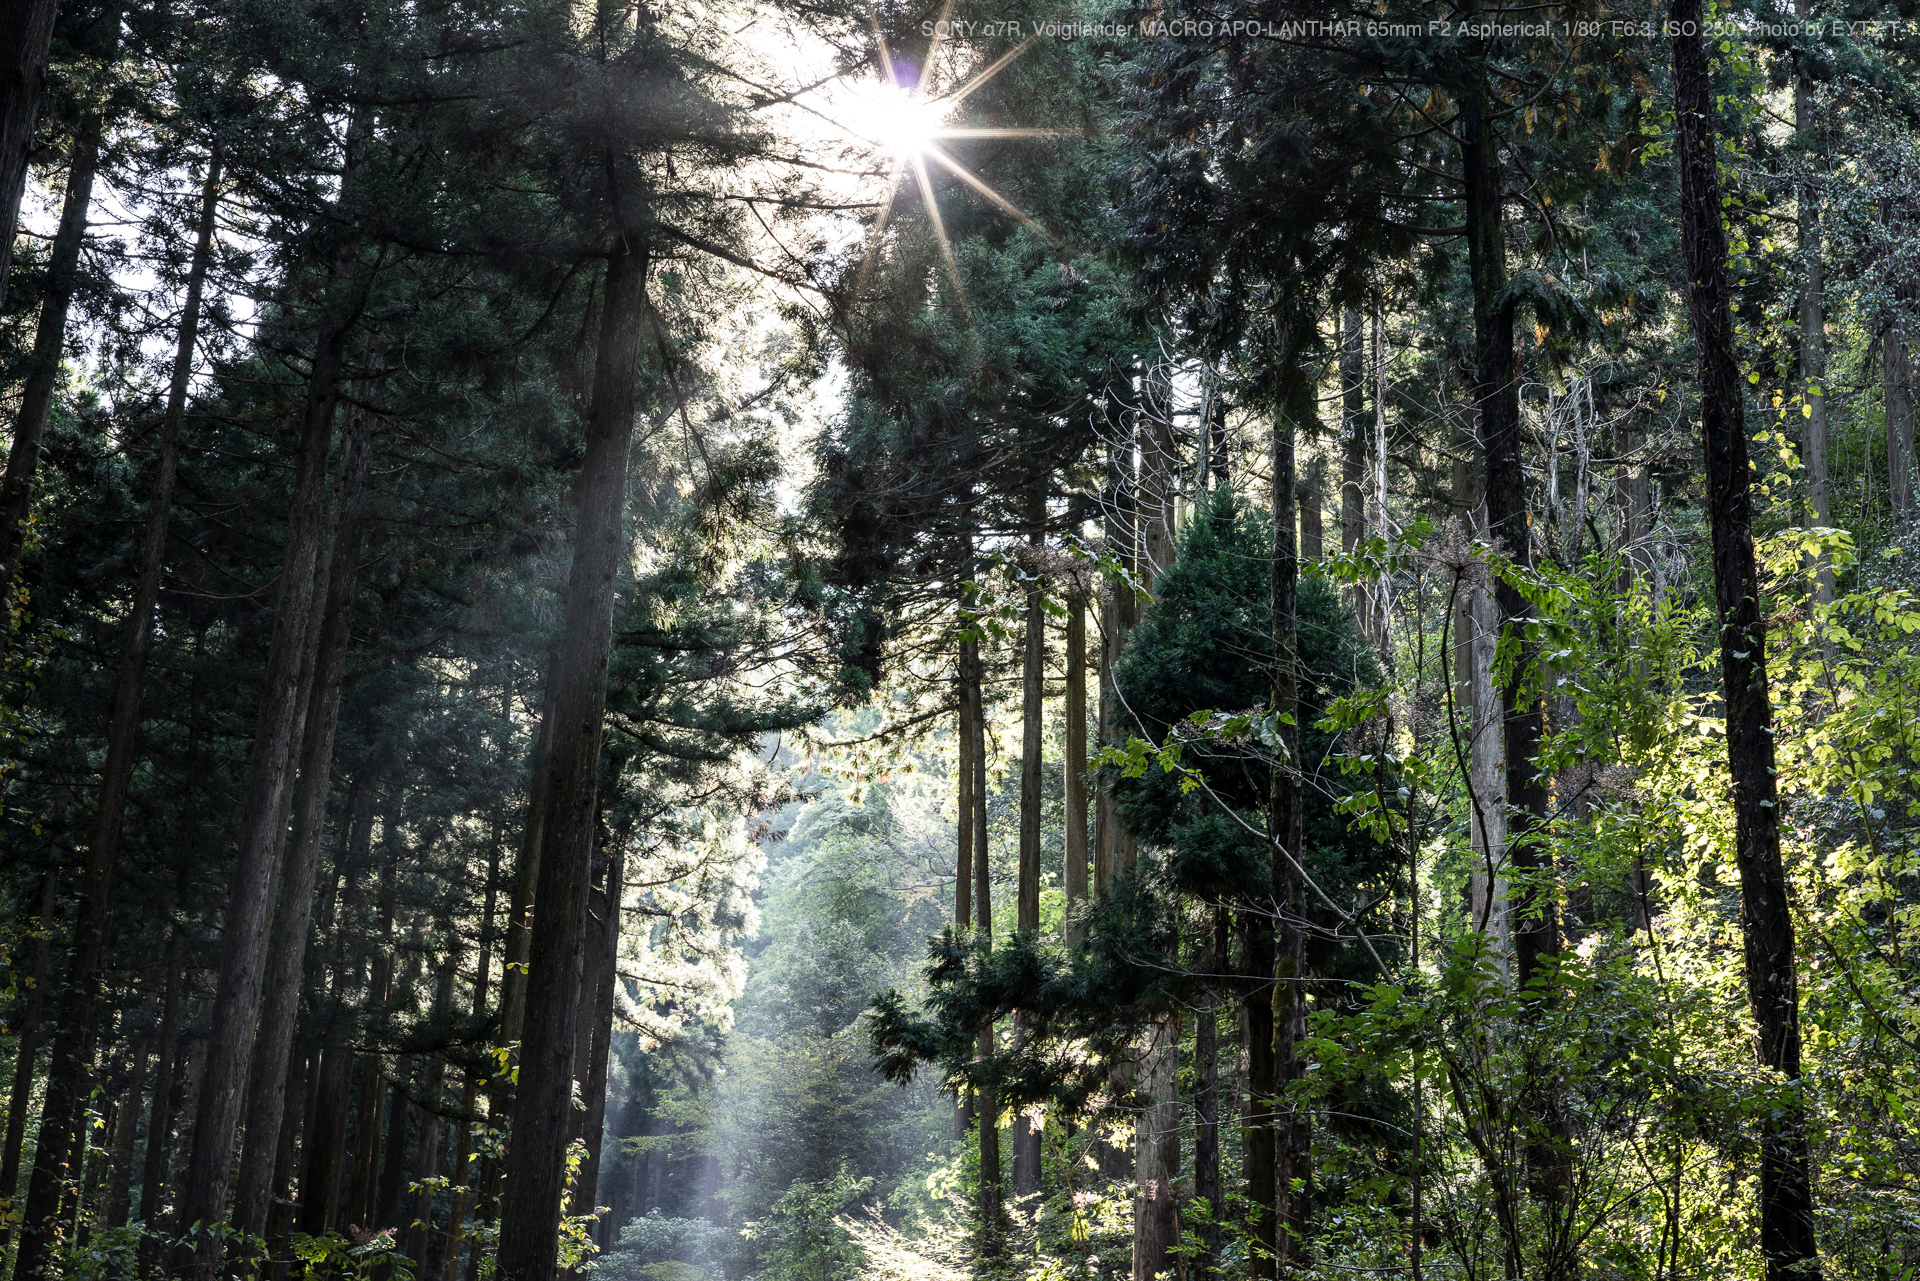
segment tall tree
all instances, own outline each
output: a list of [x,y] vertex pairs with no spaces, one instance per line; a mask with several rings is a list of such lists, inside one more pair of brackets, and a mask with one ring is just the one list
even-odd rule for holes
[[[1780,849],[1775,733],[1768,683],[1765,624],[1754,541],[1751,476],[1729,282],[1712,79],[1701,0],[1678,0],[1673,9],[1672,66],[1688,309],[1699,361],[1699,392],[1727,740],[1736,824],[1735,855],[1740,875],[1747,997],[1758,1031],[1758,1060],[1789,1090],[1798,1090],[1802,1075],[1794,922]],[[1804,1104],[1790,1096],[1763,1123],[1760,1181],[1761,1248],[1769,1281],[1816,1275],[1819,1269]]]

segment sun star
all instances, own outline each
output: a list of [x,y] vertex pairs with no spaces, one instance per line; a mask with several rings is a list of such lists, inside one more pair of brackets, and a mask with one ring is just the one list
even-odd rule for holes
[[855,278],[854,298],[859,299],[878,253],[904,176],[911,171],[962,312],[971,320],[971,308],[929,174],[928,161],[945,169],[1003,211],[1056,245],[1058,241],[1041,225],[946,152],[940,144],[950,139],[1010,139],[1060,136],[1064,131],[1040,128],[967,128],[948,125],[963,102],[1042,38],[1036,32],[954,89],[935,97],[929,93],[948,25],[948,7],[942,6],[923,66],[908,79],[897,67],[875,16],[869,11],[881,73],[880,81],[856,88],[856,115],[847,131],[892,159],[886,192],[868,236],[864,257]]

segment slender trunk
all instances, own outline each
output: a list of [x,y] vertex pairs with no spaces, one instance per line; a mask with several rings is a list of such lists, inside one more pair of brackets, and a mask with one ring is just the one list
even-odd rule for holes
[[115,1129],[110,1166],[109,1188],[104,1209],[105,1227],[118,1228],[125,1224],[130,1216],[132,1171],[138,1116],[147,1078],[151,1033],[144,1033],[132,1044],[133,1070],[125,1092],[115,1106]]
[[1067,599],[1065,672],[1064,853],[1063,886],[1067,900],[1065,941],[1070,947],[1079,946],[1085,939],[1084,911],[1088,895],[1088,819],[1086,723],[1087,719],[1086,676],[1087,663],[1086,620],[1088,603],[1085,595],[1075,590]]
[[[1514,303],[1508,298],[1500,168],[1486,113],[1485,90],[1477,81],[1461,97],[1462,160],[1466,186],[1465,211],[1474,312],[1479,433],[1484,454],[1484,490],[1489,536],[1521,570],[1532,564],[1532,545],[1521,446]],[[1513,583],[1503,576],[1495,582],[1494,597],[1503,636],[1516,645],[1518,655],[1499,689],[1503,714],[1508,808],[1507,857],[1516,874],[1512,913],[1516,980],[1523,989],[1532,983],[1541,958],[1558,952],[1558,930],[1553,896],[1539,883],[1546,873],[1538,837],[1547,819],[1547,787],[1536,762],[1545,731],[1544,697],[1525,688],[1535,657],[1523,631],[1532,610]]]
[[1311,387],[1290,387],[1291,395],[1274,419],[1271,460],[1275,530],[1270,572],[1273,661],[1270,704],[1282,756],[1270,773],[1269,820],[1272,901],[1279,915],[1272,994],[1275,1248],[1280,1271],[1285,1272],[1304,1261],[1308,1198],[1310,1130],[1307,1114],[1287,1093],[1305,1074],[1300,1047],[1305,1028],[1305,902],[1301,808],[1297,778],[1299,754],[1298,557],[1295,533],[1295,423],[1311,416]]
[[0,602],[13,600],[25,543],[38,461],[50,412],[59,383],[71,300],[78,282],[80,260],[104,124],[98,112],[90,112],[80,119],[72,140],[72,159],[59,223],[49,260],[46,291],[41,301],[31,362],[24,384],[5,471],[0,477]]
[[[457,1281],[467,1208],[473,1194],[470,1185],[473,1123],[464,1119],[460,1126],[452,1183],[453,1193],[449,1214],[442,1281]],[[490,979],[501,846],[501,823],[496,817],[493,839],[489,842],[489,862],[483,903],[471,1011],[478,1017],[486,1011]],[[478,1078],[469,1073],[462,1097],[462,1113],[471,1117],[478,1099]]]
[[[1799,246],[1804,275],[1799,301],[1799,369],[1806,409],[1803,461],[1806,469],[1806,496],[1812,523],[1825,528],[1833,525],[1829,482],[1824,275],[1819,196],[1811,171],[1797,184]],[[1811,170],[1814,154],[1813,136],[1817,126],[1814,118],[1813,79],[1803,59],[1795,64],[1794,95],[1795,128],[1807,150],[1806,162]],[[1822,604],[1832,602],[1836,583],[1829,557],[1822,553],[1815,566],[1815,598]],[[1804,22],[1810,14],[1810,0],[1796,0],[1795,11]]]
[[[1022,746],[1019,811],[1019,861],[1016,930],[1025,938],[1036,938],[1039,926],[1040,866],[1041,851],[1046,610],[1035,564],[1027,593],[1022,672]],[[1039,1190],[1041,1173],[1041,1132],[1025,1109],[1015,1117],[1013,1132],[1013,1191],[1021,1198]],[[1045,512],[1044,478],[1037,476],[1032,480],[1027,513],[1029,545],[1037,549],[1043,544]],[[1014,1043],[1023,1045],[1029,1033],[1024,1011],[1015,1014]]]
[[[437,1173],[446,1064],[444,1056],[434,1055],[428,1067],[421,1094],[426,1106],[422,1113],[414,1160],[415,1181],[427,1180]],[[416,1275],[424,1272],[432,1208],[432,1190],[424,1185],[416,1192],[412,1212],[406,1225],[405,1255],[413,1264]],[[442,1022],[452,1013],[453,989],[460,953],[458,941],[448,930],[450,939],[437,976],[432,1008],[435,1022]]]
[[[1454,640],[1456,719],[1467,761],[1469,835],[1472,857],[1468,882],[1470,927],[1485,932],[1492,955],[1503,974],[1509,969],[1512,941],[1505,843],[1506,821],[1505,733],[1502,707],[1493,678],[1499,626],[1491,585],[1482,574],[1464,577],[1455,595]],[[1454,504],[1466,536],[1479,541],[1487,538],[1487,520],[1480,473],[1470,458],[1477,445],[1471,431],[1461,428],[1454,437],[1458,454],[1452,468]]]
[[40,102],[46,79],[46,68],[58,0],[28,0],[0,8],[0,92],[0,307],[5,305],[13,246],[28,175],[28,162]]
[[270,1173],[269,1208],[264,1231],[268,1275],[284,1278],[290,1262],[289,1239],[293,1214],[292,1187],[303,1123],[312,1121],[314,1073],[319,1054],[307,1037],[297,1042],[286,1080],[273,1168]]
[[309,1235],[320,1235],[339,1228],[342,1174],[346,1164],[354,1056],[349,1046],[354,1036],[342,1026],[348,996],[358,993],[366,976],[366,947],[358,918],[363,873],[370,863],[374,785],[371,770],[358,775],[349,789],[346,845],[339,859],[342,888],[338,908],[321,927],[335,936],[327,1019],[318,1031],[324,1046],[319,1063],[301,1185],[299,1230]]
[[[372,1229],[377,1226],[379,1158],[383,1108],[388,1093],[378,1054],[359,1055],[356,1071],[358,1094],[351,1192],[347,1220],[348,1228]],[[376,909],[377,923],[368,942],[392,938],[397,907],[398,839],[400,799],[397,789],[388,797],[388,807],[382,818],[382,859]],[[385,947],[374,948],[362,1019],[369,1023],[382,1017],[389,998],[392,978],[392,956]]]
[[[1773,729],[1765,657],[1765,629],[1754,545],[1750,470],[1734,332],[1713,118],[1713,89],[1700,0],[1676,0],[1672,15],[1677,32],[1673,40],[1673,74],[1682,198],[1682,244],[1689,285],[1689,311],[1700,362],[1700,396],[1726,720],[1726,739],[1736,818],[1736,857],[1740,874],[1747,992],[1757,1027],[1759,1062],[1794,1090],[1801,1076],[1794,929],[1780,851]],[[1804,1113],[1791,1094],[1763,1120],[1760,1187],[1761,1248],[1769,1281],[1816,1275],[1819,1269]]]
[[589,961],[596,973],[592,987],[594,1000],[590,1013],[592,1037],[582,1094],[586,1105],[583,1132],[586,1156],[581,1165],[578,1185],[574,1191],[572,1213],[578,1215],[595,1213],[603,1145],[616,989],[624,875],[624,844],[626,835],[623,831],[610,847],[604,892],[599,897],[601,920],[595,935],[596,953]]
[[[16,1024],[18,1038],[16,1064],[10,1090],[4,1149],[0,1149],[0,1196],[11,1210],[18,1190],[20,1160],[40,1046],[45,1038],[45,997],[49,980],[56,897],[56,879],[51,871],[41,875],[36,895],[37,907],[31,928],[36,936],[23,971],[30,979]],[[0,1246],[5,1244],[5,1229],[0,1227]]]
[[956,714],[956,866],[954,924],[960,930],[970,929],[972,924],[972,829],[973,743],[970,689],[966,669],[969,648],[964,640],[959,649],[958,708]]
[[[990,947],[993,928],[990,867],[988,853],[985,720],[982,661],[977,641],[968,641],[966,658],[972,723],[974,873],[975,877],[974,904],[976,934]],[[986,1253],[997,1253],[1000,1242],[1002,1187],[998,1122],[1000,1109],[995,1090],[983,1085],[977,1092],[982,1239]],[[983,1060],[994,1054],[996,1047],[994,1025],[988,1021],[978,1032],[978,1053]]]
[[408,1057],[399,1060],[399,1076],[389,1087],[377,1193],[377,1202],[371,1226],[382,1229],[401,1227],[411,1120],[410,1093],[418,1068],[416,1061]]
[[[1138,611],[1137,595],[1123,578],[1107,582],[1100,600],[1101,620],[1099,742],[1103,747],[1123,743],[1127,736],[1127,719],[1115,683],[1115,672]],[[1108,442],[1103,497],[1105,541],[1108,553],[1125,573],[1132,574],[1137,564],[1132,445],[1131,438]],[[1100,895],[1125,864],[1131,865],[1131,839],[1117,813],[1112,771],[1102,770],[1096,780],[1093,892]]]
[[1201,1230],[1200,1250],[1188,1274],[1192,1281],[1217,1281],[1224,1238],[1222,1226],[1225,1209],[1220,1161],[1220,1130],[1221,1102],[1218,1027],[1222,998],[1220,978],[1227,966],[1229,922],[1225,907],[1214,907],[1211,945],[1205,956],[1207,987],[1203,1005],[1197,1014],[1194,1059],[1196,1132],[1194,1159],[1194,1196],[1207,1205],[1207,1216]]
[[1306,561],[1317,562],[1324,558],[1324,527],[1322,505],[1322,490],[1324,470],[1324,457],[1315,457],[1297,490],[1300,507],[1300,530],[1301,558]]
[[1915,482],[1915,409],[1912,362],[1906,332],[1905,310],[1899,303],[1911,302],[1915,290],[1905,284],[1895,290],[1896,309],[1882,333],[1882,383],[1891,512],[1897,524],[1912,516]]
[[[133,604],[127,627],[100,794],[91,831],[60,1022],[51,1057],[33,1180],[30,1184],[15,1275],[25,1281],[37,1281],[48,1261],[45,1227],[58,1212],[60,1197],[58,1175],[74,1142],[88,1085],[84,1076],[96,1019],[100,970],[106,956],[108,922],[126,799],[135,762],[145,670],[165,557],[170,510],[187,387],[191,376],[201,294],[208,261],[218,194],[219,160],[212,158],[203,184],[201,216],[177,345]],[[77,221],[84,226],[84,197]]]
[[[148,1124],[138,1218],[150,1231],[157,1229],[166,1177],[166,1158],[171,1146],[175,1068],[180,1049],[180,1003],[183,961],[183,937],[177,923],[170,931],[166,955],[162,1017],[150,1116]],[[143,1270],[146,1264],[147,1245],[142,1240]]]
[[1175,437],[1169,386],[1150,368],[1142,376],[1141,411],[1137,417],[1136,441],[1140,454],[1140,479],[1137,508],[1139,531],[1139,574],[1147,587],[1172,564],[1177,527],[1176,506],[1182,458]]
[[[1365,497],[1368,486],[1367,447],[1368,427],[1364,419],[1366,375],[1365,366],[1364,324],[1360,310],[1348,307],[1341,313],[1338,368],[1341,391],[1341,462],[1340,519],[1342,551],[1352,555],[1366,535]],[[1371,612],[1362,605],[1358,587],[1349,591],[1353,605],[1364,626],[1371,626]]]
[[290,843],[273,930],[273,947],[265,979],[260,1027],[256,1042],[257,1081],[252,1082],[246,1119],[246,1138],[235,1198],[234,1227],[258,1235],[266,1226],[289,1066],[294,1050],[300,993],[310,947],[309,930],[327,804],[362,533],[362,497],[371,464],[372,433],[363,421],[350,432],[343,447],[336,493],[327,588],[304,731],[301,768]]
[[[226,1196],[260,1006],[273,890],[285,840],[296,749],[302,738],[319,612],[326,591],[320,564],[327,539],[325,488],[342,357],[356,311],[330,303],[311,364],[272,630],[247,771],[244,807],[223,932],[216,1000],[182,1222],[203,1227],[197,1239],[183,1242],[181,1271],[193,1281],[214,1281],[220,1266],[221,1239],[208,1230],[226,1219]],[[331,274],[337,287],[345,273],[344,251],[335,251]]]
[[616,578],[621,564],[624,504],[633,427],[641,329],[646,321],[646,253],[623,238],[610,252],[585,459],[576,492],[574,557],[567,588],[562,639],[555,654],[548,689],[548,755],[539,768],[547,774],[549,812],[543,828],[526,994],[527,1024],[522,1045],[501,1221],[499,1273],[503,1281],[552,1281],[556,1265],[555,1217],[561,1207],[573,1074],[572,1051],[579,1010],[579,981]]
[[1153,1281],[1173,1266],[1171,1251],[1178,1243],[1179,1229],[1174,1187],[1179,1171],[1179,1101],[1175,1078],[1181,1025],[1178,1013],[1165,1013],[1156,1018],[1147,1051],[1141,1063],[1142,1090],[1152,1101],[1139,1117],[1136,1129],[1136,1186],[1134,1196],[1134,1230],[1131,1278],[1135,1281]]
[[[199,1123],[198,1108],[207,1054],[208,1038],[204,1030],[196,1026],[188,1041],[178,1074],[181,1082],[179,1095],[180,1121],[177,1140],[168,1176],[172,1194],[171,1210],[161,1228],[168,1236],[175,1235],[185,1226],[182,1215],[192,1142]],[[192,1022],[198,1025],[204,1012],[204,1002],[197,1001]]]

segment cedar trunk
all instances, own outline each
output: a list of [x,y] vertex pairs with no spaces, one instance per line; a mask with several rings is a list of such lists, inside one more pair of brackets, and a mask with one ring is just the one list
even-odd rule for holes
[[1084,943],[1085,927],[1081,917],[1088,895],[1088,820],[1086,722],[1087,716],[1086,679],[1087,657],[1086,632],[1087,598],[1077,590],[1068,596],[1067,609],[1065,671],[1064,853],[1063,886],[1067,901],[1064,942],[1073,947]]
[[[1757,1027],[1758,1061],[1794,1089],[1801,1074],[1794,930],[1779,841],[1773,728],[1765,658],[1765,632],[1754,543],[1750,469],[1728,281],[1710,67],[1704,39],[1701,0],[1676,0],[1672,15],[1677,32],[1673,40],[1673,73],[1682,200],[1682,245],[1689,283],[1689,311],[1699,356],[1701,412],[1726,717],[1726,739],[1736,819],[1736,859],[1740,874],[1747,993]],[[1761,1246],[1769,1281],[1819,1275],[1805,1117],[1791,1094],[1763,1120],[1760,1183]]]
[[1275,526],[1270,572],[1273,661],[1270,706],[1283,755],[1271,772],[1268,821],[1272,903],[1279,912],[1271,994],[1273,1051],[1272,1073],[1274,1240],[1278,1270],[1283,1272],[1304,1260],[1308,1199],[1310,1128],[1306,1113],[1286,1093],[1305,1075],[1299,1047],[1305,1031],[1305,899],[1301,809],[1298,786],[1298,560],[1295,530],[1295,423],[1312,413],[1311,387],[1298,386],[1274,419],[1271,444],[1272,492]]
[[255,1235],[265,1229],[272,1189],[271,1170],[277,1158],[277,1143],[295,1034],[327,799],[331,789],[333,751],[352,616],[352,602],[361,544],[361,505],[372,457],[372,433],[361,422],[344,443],[336,498],[325,607],[311,684],[291,842],[273,929],[274,944],[264,985],[262,1016],[255,1047],[259,1078],[251,1083],[244,1148],[235,1200],[234,1226]]
[[[1038,563],[1029,567],[1030,578],[1026,599],[1022,676],[1022,745],[1019,809],[1019,859],[1016,928],[1023,937],[1037,936],[1039,926],[1045,643],[1046,615]],[[1013,1192],[1021,1198],[1039,1190],[1041,1170],[1041,1134],[1027,1111],[1016,1115],[1013,1128]],[[1034,477],[1029,495],[1027,516],[1029,545],[1037,549],[1042,545],[1045,515],[1044,478]],[[1024,1044],[1029,1031],[1024,1013],[1016,1013],[1014,1034],[1016,1044]]]
[[503,1281],[552,1281],[557,1263],[556,1221],[564,1188],[586,907],[616,579],[621,565],[623,516],[632,438],[641,332],[647,318],[645,250],[623,238],[610,250],[583,469],[576,490],[574,555],[566,593],[563,628],[548,682],[545,775],[547,810],[539,846],[540,864],[526,984],[526,1014],[500,1223],[499,1274]]
[[34,346],[4,474],[0,476],[0,601],[12,600],[25,541],[38,460],[53,399],[59,383],[69,308],[79,275],[79,262],[104,127],[98,113],[89,113],[80,120],[72,141],[73,154],[59,223],[49,260],[46,292],[41,301]]
[[46,67],[57,7],[57,0],[29,0],[0,7],[0,110],[0,307],[5,305],[12,252],[27,178],[29,154],[46,77]]

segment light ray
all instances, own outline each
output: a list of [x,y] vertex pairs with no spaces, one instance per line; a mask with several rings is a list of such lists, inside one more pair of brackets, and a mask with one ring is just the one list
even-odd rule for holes
[[963,314],[970,326],[974,320],[970,302],[931,187],[923,157],[917,153],[911,158],[914,172],[930,222],[954,287]]
[[1042,39],[1042,33],[1037,31],[1012,50],[1002,56],[948,97],[939,101],[957,106],[1035,44]]
[[926,59],[913,92],[913,99],[917,101],[923,98],[939,54],[945,41],[948,17],[952,6],[952,0],[944,0],[936,20]]
[[1057,238],[1039,223],[937,147],[930,144],[923,150],[949,171],[1005,212],[1032,229],[1057,248],[1060,244]]
[[864,292],[865,284],[884,239],[885,228],[900,187],[905,165],[905,156],[896,156],[892,173],[889,178],[886,195],[873,226],[869,232],[867,247],[860,267],[857,272],[852,296],[856,306]]

